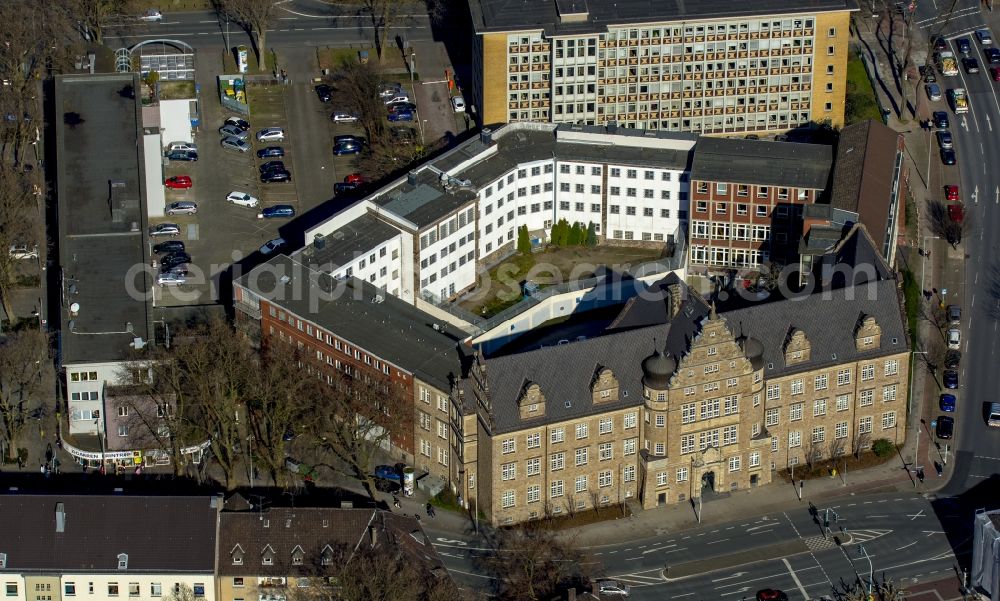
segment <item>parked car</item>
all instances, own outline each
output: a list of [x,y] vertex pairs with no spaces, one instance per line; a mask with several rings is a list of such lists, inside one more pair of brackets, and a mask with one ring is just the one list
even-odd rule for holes
[[389,122],[408,122],[413,121],[415,116],[412,111],[399,111],[397,112],[389,113],[388,118]]
[[956,160],[956,156],[954,150],[948,149],[942,149],[940,152],[942,162],[946,165],[955,165],[957,161]]
[[955,41],[957,46],[960,53],[965,54],[969,54],[971,50],[971,44],[969,38],[960,38]]
[[256,138],[259,142],[282,141],[285,139],[285,134],[282,128],[276,127],[270,127],[262,130],[257,133]]
[[270,146],[261,149],[257,151],[257,158],[264,158],[281,157],[285,156],[285,152],[283,148],[279,146]]
[[167,236],[180,236],[180,229],[177,224],[169,223],[163,223],[152,226],[149,231],[149,235],[152,237]]
[[259,171],[262,173],[273,170],[287,170],[283,161],[279,160],[272,160],[261,164],[259,167]]
[[954,412],[956,407],[956,397],[951,394],[941,394],[939,402],[940,410],[946,412]]
[[957,389],[959,380],[958,373],[956,370],[945,370],[943,373],[943,379],[945,388],[950,389]]
[[618,597],[627,598],[630,594],[630,586],[617,580],[609,579],[600,579],[595,582],[595,592],[602,598],[606,596],[611,597]]
[[405,145],[409,145],[414,143],[416,139],[416,135],[413,129],[409,127],[392,127],[389,132],[394,141],[398,144]]
[[996,64],[1000,63],[1000,49],[994,47],[990,47],[983,50],[984,57],[989,64]]
[[979,42],[983,46],[988,46],[992,44],[992,40],[991,33],[988,29],[980,29],[975,32],[975,35]]
[[186,275],[172,272],[160,272],[156,278],[156,284],[160,286],[181,285],[186,283],[187,279]]
[[335,144],[333,148],[333,154],[336,156],[355,154],[361,153],[363,145],[356,141],[343,141]]
[[185,278],[191,276],[188,263],[183,263],[181,264],[173,265],[167,268],[161,269],[160,273],[177,275],[185,277]]
[[937,101],[942,99],[941,88],[935,83],[929,83],[925,85],[925,90],[928,97],[932,101]]
[[16,260],[32,259],[33,258],[37,259],[39,254],[37,245],[30,245],[22,243],[14,243],[9,248],[9,257]]
[[149,9],[139,16],[137,20],[144,22],[158,22],[162,21],[163,16],[160,10],[154,9]]
[[948,45],[947,41],[944,37],[938,36],[934,38],[933,43],[934,50],[938,52],[948,50]]
[[400,83],[396,82],[391,82],[389,83],[383,82],[379,84],[379,90],[378,94],[380,98],[385,98],[397,95],[402,91],[402,87]]
[[964,207],[961,203],[948,204],[947,210],[949,219],[953,222],[961,224],[964,220]]
[[292,176],[290,172],[286,170],[271,170],[261,174],[260,179],[261,183],[283,183],[292,181]]
[[407,110],[411,111],[416,112],[417,108],[415,104],[411,102],[399,102],[387,105],[387,112],[392,113]]
[[257,206],[259,203],[258,199],[245,192],[237,191],[232,191],[227,195],[226,200],[238,205],[252,208]]
[[354,184],[357,185],[361,185],[368,182],[362,174],[358,173],[351,173],[344,177],[344,183]]
[[966,57],[962,59],[962,63],[963,67],[968,74],[972,74],[979,73],[980,69],[979,64],[977,59],[972,57]]
[[402,481],[402,472],[394,466],[388,465],[377,465],[374,473],[375,477],[390,480]]
[[347,122],[356,122],[358,119],[357,115],[344,111],[338,110],[331,113],[331,120],[336,123]]
[[334,189],[335,195],[340,196],[340,195],[349,194],[357,190],[359,185],[352,183],[338,182],[334,184]]
[[992,80],[996,82],[1000,82],[1000,68],[995,67],[991,67],[993,68],[990,68],[990,73]]
[[929,65],[924,65],[919,68],[920,75],[922,76],[925,83],[936,83],[936,76],[933,67]]
[[169,204],[166,208],[165,213],[168,215],[174,215],[185,214],[192,215],[197,213],[198,209],[197,204],[192,201],[177,201]]
[[[262,245],[259,250],[262,255],[268,255],[278,250],[286,245],[286,241],[281,237],[270,240],[263,245]],[[290,438],[285,440],[291,440]]]
[[763,589],[756,592],[756,601],[788,601],[788,597],[787,594],[780,590],[772,589]]
[[170,152],[176,150],[181,150],[192,151],[197,152],[197,145],[192,142],[187,142],[179,141],[169,143],[167,147],[166,152]]
[[409,96],[401,93],[387,98],[383,101],[387,105],[402,102],[409,102],[411,101]]
[[247,140],[238,138],[234,136],[228,136],[221,140],[221,146],[228,150],[234,150],[243,153],[248,152],[252,148],[250,144]]
[[946,200],[951,201],[959,201],[959,189],[957,185],[946,185],[945,190]]
[[183,241],[170,240],[156,244],[153,248],[153,252],[157,254],[180,252],[185,252],[185,245]]
[[171,189],[188,189],[192,187],[192,181],[189,175],[178,175],[167,178],[164,183],[165,187]]
[[242,140],[248,139],[248,131],[230,123],[228,123],[219,128],[219,133],[228,137],[233,137]]
[[961,306],[952,304],[947,306],[947,317],[950,324],[954,325],[958,325],[961,320]]
[[248,121],[244,119],[237,117],[229,117],[224,121],[224,125],[232,125],[244,131],[249,131],[250,125]]
[[362,136],[351,134],[345,134],[341,135],[334,136],[334,142],[339,143],[347,141],[353,141],[363,145],[367,143],[366,139]]
[[936,137],[940,148],[945,149],[949,149],[953,148],[953,139],[949,130],[936,131]]
[[162,257],[159,262],[162,269],[168,270],[176,266],[191,263],[193,258],[185,252],[174,252],[176,253],[171,253]]
[[331,101],[332,97],[332,88],[328,85],[324,84],[320,84],[315,87],[315,91],[320,101],[326,103]]
[[176,161],[198,161],[198,155],[196,151],[176,150],[175,151],[171,151],[166,155],[169,160]]
[[451,98],[451,104],[455,113],[461,112],[465,112],[466,108],[465,102],[463,97],[459,95]]
[[961,352],[954,350],[947,350],[945,356],[944,365],[946,369],[958,369],[961,359]]
[[949,349],[958,350],[961,346],[961,333],[959,329],[955,328],[950,328],[947,332],[947,341]]
[[954,428],[954,418],[942,415],[937,417],[936,434],[939,439],[952,439]]
[[275,205],[273,206],[264,208],[261,213],[264,218],[289,218],[295,216],[295,210],[293,206],[289,205]]
[[932,120],[935,127],[939,129],[948,129],[950,125],[947,113],[943,111],[936,111],[932,113]]

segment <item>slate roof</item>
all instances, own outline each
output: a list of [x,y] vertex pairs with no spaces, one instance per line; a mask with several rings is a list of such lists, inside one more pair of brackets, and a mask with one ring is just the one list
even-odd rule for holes
[[867,229],[863,224],[855,224],[831,250],[820,259],[821,270],[820,274],[824,287],[840,288],[849,285],[859,285],[871,281],[892,279],[894,275],[884,258],[877,249]]
[[[473,25],[477,33],[499,31],[544,30],[547,35],[600,32],[607,30],[609,24],[632,24],[698,20],[759,15],[773,15],[851,10],[857,10],[853,0],[758,0],[753,3],[730,0],[560,0],[558,9],[555,0],[469,0]],[[568,14],[588,13],[586,18],[579,22],[560,23],[559,13]]]
[[[63,308],[61,347],[63,364],[119,360],[126,356],[135,336],[150,342],[152,331],[149,303],[129,295],[126,275],[133,266],[147,264],[145,197],[141,187],[144,175],[137,100],[118,93],[129,84],[138,89],[139,80],[136,74],[104,74],[97,76],[57,76],[55,87],[55,103],[61,113],[78,113],[84,120],[73,127],[66,125],[63,118],[56,119],[56,168],[59,220],[59,263],[64,275],[67,298]],[[150,290],[153,274],[144,274],[141,269],[129,284],[140,294]],[[78,303],[81,309],[76,316],[69,316],[68,303]],[[121,182],[121,187],[112,190],[110,180]]]
[[[220,501],[213,497],[147,497],[143,496],[23,495],[0,495],[0,553],[6,553],[6,569],[0,569],[0,573],[63,572],[118,573],[124,577],[131,573],[212,573],[214,569],[217,512],[213,504]],[[56,532],[56,507],[62,502],[65,512],[65,527],[62,533]],[[127,554],[127,570],[118,570],[118,556],[121,552]]]
[[451,377],[461,377],[464,355],[460,342],[467,334],[393,295],[357,278],[336,280],[313,264],[304,252],[291,257],[277,255],[241,278],[238,282],[264,299],[330,332],[375,356],[413,373],[420,379],[442,390],[449,390]]
[[348,263],[360,254],[365,254],[379,245],[399,235],[399,230],[369,214],[367,214],[349,222],[341,227],[337,231],[325,236],[325,247],[320,251],[313,249],[311,260],[319,264],[328,265],[339,267]]
[[723,182],[735,184],[748,184],[791,187],[822,190],[827,187],[832,161],[832,148],[827,145],[727,138],[701,137],[696,144],[690,178],[694,181]]
[[900,134],[881,123],[870,120],[846,127],[841,132],[838,142],[829,203],[835,208],[853,212],[858,215],[858,221],[866,226],[877,248],[885,249],[889,232],[889,218],[895,199],[893,195],[893,181],[897,156],[900,152]]

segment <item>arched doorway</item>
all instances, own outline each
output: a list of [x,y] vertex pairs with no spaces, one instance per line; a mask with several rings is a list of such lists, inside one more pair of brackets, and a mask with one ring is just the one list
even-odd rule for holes
[[715,475],[713,471],[707,471],[702,476],[702,492],[715,492]]

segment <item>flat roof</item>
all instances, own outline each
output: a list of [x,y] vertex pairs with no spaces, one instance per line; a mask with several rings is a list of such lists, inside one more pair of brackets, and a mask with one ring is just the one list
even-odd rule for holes
[[657,24],[668,22],[785,15],[858,10],[854,0],[758,0],[754,2],[735,0],[590,0],[586,2],[579,0],[470,0],[470,9],[473,26],[477,33],[543,30],[547,36],[572,35],[603,32],[616,25]]
[[833,148],[827,145],[745,139],[702,137],[697,142],[693,159],[690,180],[695,181],[719,182],[773,186],[782,186],[822,190],[826,188],[833,162]]
[[465,332],[370,284],[356,278],[335,279],[300,252],[293,257],[277,256],[242,277],[239,283],[263,299],[317,325],[369,353],[412,373],[418,378],[442,390],[449,390],[451,378],[461,378],[465,353],[460,342],[468,336]]
[[316,250],[312,244],[298,250],[295,254],[299,254],[305,251],[310,254],[309,261],[322,265],[342,266],[361,254],[366,254],[372,249],[400,234],[399,230],[369,214],[353,220],[339,228],[334,232],[324,237],[325,245],[322,250]]
[[[136,267],[148,263],[145,239],[146,218],[143,179],[143,145],[137,139],[141,134],[138,99],[123,92],[127,86],[140,87],[138,76],[131,74],[57,76],[55,87],[56,105],[62,113],[56,119],[57,190],[59,225],[59,260],[63,278],[62,341],[62,363],[115,361],[125,357],[134,338],[151,339],[149,305],[142,296],[150,290],[151,278]],[[66,115],[79,115],[78,124],[68,126]],[[70,316],[70,306],[79,305],[76,314]],[[137,271],[139,275],[126,281],[129,274]]]

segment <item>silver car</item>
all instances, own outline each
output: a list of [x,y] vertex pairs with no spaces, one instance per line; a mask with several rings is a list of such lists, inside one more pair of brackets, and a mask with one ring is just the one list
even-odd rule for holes
[[162,223],[151,227],[149,233],[150,237],[169,236],[175,237],[180,235],[180,229],[178,225],[173,223]]
[[256,133],[256,139],[261,142],[282,141],[284,140],[285,136],[283,129],[276,127],[268,127]]
[[233,150],[243,153],[248,152],[253,147],[244,139],[238,138],[234,136],[228,136],[221,141],[221,146],[226,149]]
[[165,211],[166,215],[176,215],[183,214],[192,215],[197,213],[198,207],[196,203],[192,201],[176,201],[178,202],[173,202],[168,205]]
[[156,280],[156,284],[160,286],[177,285],[181,285],[186,283],[187,279],[186,275],[181,273],[169,272],[163,272],[158,274]]
[[219,128],[219,133],[228,136],[237,138],[244,141],[248,136],[248,132],[233,124],[227,124]]

